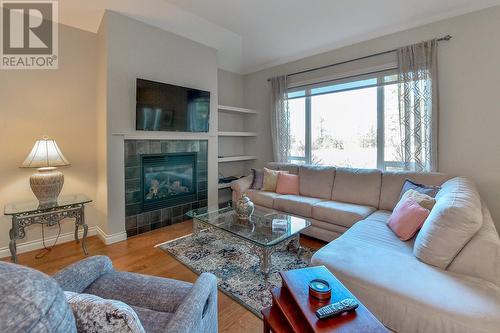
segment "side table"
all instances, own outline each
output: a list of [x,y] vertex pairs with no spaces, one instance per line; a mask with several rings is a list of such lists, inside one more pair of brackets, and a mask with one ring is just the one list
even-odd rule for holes
[[30,225],[35,224],[42,224],[52,226],[66,218],[75,218],[75,242],[79,242],[78,236],[79,226],[83,228],[82,246],[83,252],[88,255],[86,241],[88,231],[88,227],[85,222],[84,209],[86,204],[93,201],[81,193],[76,195],[62,196],[58,198],[58,202],[49,206],[40,206],[37,200],[7,204],[4,209],[4,214],[12,217],[12,227],[9,232],[10,241],[9,246],[11,254],[11,261],[17,264],[17,254],[16,241],[25,237],[25,228]]
[[[345,286],[324,266],[319,266],[280,272],[284,286],[271,290],[272,298],[272,306],[263,309],[264,333],[286,333],[290,332],[301,333],[348,333],[352,332],[375,333],[387,333],[388,331],[360,301],[355,298]],[[355,311],[321,320],[316,317],[315,312],[318,308],[346,298],[352,298],[358,301],[359,306]],[[332,288],[332,298],[322,301],[309,297],[308,283],[315,278],[326,280]]]

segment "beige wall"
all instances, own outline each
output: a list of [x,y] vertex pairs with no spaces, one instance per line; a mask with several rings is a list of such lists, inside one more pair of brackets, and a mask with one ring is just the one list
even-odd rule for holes
[[[36,199],[29,188],[29,177],[36,169],[20,169],[19,166],[31,149],[36,139],[46,135],[56,139],[59,146],[72,165],[61,169],[66,177],[62,194],[83,193],[96,200],[97,171],[96,152],[97,147],[96,116],[96,35],[60,24],[59,31],[59,70],[0,70],[0,149],[2,156],[0,167],[0,206],[2,210],[6,203],[14,201]],[[9,239],[10,217],[0,216],[0,256],[8,254],[6,250]],[[41,239],[41,230],[39,226],[28,227],[27,237],[19,243]],[[92,226],[96,224],[98,216],[95,201],[87,210],[87,223]],[[63,225],[63,232],[73,232],[74,224],[67,220]],[[48,236],[57,234],[57,227],[51,227]]]
[[[107,187],[103,192],[107,192],[107,224],[105,232],[109,235],[124,234],[125,228],[124,169],[124,139],[189,139],[208,140],[208,174],[209,178],[208,185],[209,205],[217,204],[217,99],[217,51],[211,48],[108,10],[103,21],[105,25],[99,30],[99,39],[103,39],[104,46],[99,52],[105,52],[106,72],[102,74],[105,76],[106,101],[100,100],[100,116],[104,115],[102,107],[106,107],[107,166],[101,165],[99,174],[105,174]],[[135,100],[136,78],[140,78],[211,91],[210,133],[203,133],[155,132],[135,131]]]
[[500,157],[499,149],[500,133],[498,129],[500,122],[500,105],[497,94],[500,90],[500,39],[496,37],[500,29],[500,7],[494,7],[489,9],[446,20],[350,46],[275,67],[245,76],[245,104],[249,107],[262,110],[263,114],[260,118],[260,134],[253,149],[260,149],[261,155],[260,165],[272,159],[269,119],[270,85],[265,81],[269,77],[347,60],[447,34],[453,35],[452,41],[440,43],[439,52],[440,125],[439,130],[439,153],[440,171],[456,175],[464,175],[474,180],[492,212],[498,230],[500,230]]

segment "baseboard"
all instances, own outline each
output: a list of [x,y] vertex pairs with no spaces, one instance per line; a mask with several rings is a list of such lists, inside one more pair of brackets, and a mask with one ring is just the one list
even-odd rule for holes
[[104,244],[108,245],[125,240],[127,239],[127,235],[125,231],[109,235],[104,232],[103,230],[96,226],[96,229],[97,235],[101,240]]
[[[35,240],[17,244],[17,254],[23,253],[35,250],[43,249],[43,244],[42,239]],[[66,233],[61,233],[58,240],[58,244],[65,243],[65,242],[74,241],[74,232],[70,232]],[[0,248],[0,258],[10,257],[10,251],[8,246]],[[97,234],[97,226],[91,226],[88,228],[88,232],[87,236],[93,236]],[[55,241],[57,236],[53,236],[45,238],[45,243],[50,246]],[[80,227],[79,235],[80,240],[83,236],[83,231]]]

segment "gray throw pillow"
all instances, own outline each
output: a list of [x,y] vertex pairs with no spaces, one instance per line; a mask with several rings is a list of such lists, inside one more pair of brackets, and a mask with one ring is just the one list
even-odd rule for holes
[[411,189],[423,194],[427,195],[433,198],[435,197],[441,188],[440,186],[431,186],[415,183],[408,179],[406,179],[402,187],[402,188],[399,199],[401,199],[404,194],[409,190]]
[[76,322],[77,332],[94,333],[108,332],[119,333],[146,333],[135,311],[128,305],[120,301],[104,299],[95,295],[74,293],[74,292],[65,291],[66,299],[72,309]]
[[252,183],[250,187],[252,189],[258,189],[258,190],[262,189],[263,185],[264,175],[264,173],[262,169],[252,169],[253,179]]

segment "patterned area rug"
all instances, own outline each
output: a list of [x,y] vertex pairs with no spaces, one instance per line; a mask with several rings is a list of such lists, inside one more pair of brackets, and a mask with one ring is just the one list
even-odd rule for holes
[[307,248],[303,248],[299,257],[296,253],[288,251],[285,249],[277,251],[272,254],[271,271],[267,280],[260,271],[259,257],[243,244],[234,242],[234,237],[220,233],[208,233],[200,237],[202,242],[197,241],[190,235],[159,245],[160,249],[170,254],[196,273],[209,272],[217,276],[219,289],[261,318],[260,310],[264,307],[271,305],[272,299],[269,289],[282,285],[278,271],[308,267],[314,250]]

